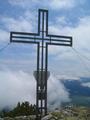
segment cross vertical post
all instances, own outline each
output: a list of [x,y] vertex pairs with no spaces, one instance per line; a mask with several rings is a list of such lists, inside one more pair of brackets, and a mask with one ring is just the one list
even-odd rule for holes
[[37,82],[36,89],[36,106],[37,110],[36,115],[37,120],[39,120],[44,116],[47,114],[47,80],[50,75],[50,72],[48,70],[48,46],[51,45],[63,46],[72,47],[72,37],[70,36],[66,36],[56,35],[48,34],[48,10],[40,9],[39,8],[38,15],[38,32],[36,33],[17,32],[10,32],[10,42],[19,43],[36,44],[37,46],[37,68],[35,72],[34,70],[34,75]]

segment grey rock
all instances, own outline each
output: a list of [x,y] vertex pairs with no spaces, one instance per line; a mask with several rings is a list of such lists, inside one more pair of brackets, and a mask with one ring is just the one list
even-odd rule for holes
[[0,120],[5,120],[2,118],[0,118]]
[[46,116],[41,119],[42,120],[51,120],[52,116],[51,114],[50,114]]
[[19,116],[14,118],[6,117],[2,119],[0,119],[1,120],[35,120],[36,116],[34,115],[30,115],[32,116]]

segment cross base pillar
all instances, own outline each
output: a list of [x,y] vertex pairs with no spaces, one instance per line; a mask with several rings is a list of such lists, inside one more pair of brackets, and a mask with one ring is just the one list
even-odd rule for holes
[[45,69],[44,71],[38,70],[40,71],[34,71],[34,76],[37,82],[37,89],[36,93],[37,91],[36,104],[38,115],[39,118],[39,113],[41,117],[46,115],[47,113],[47,81],[50,75],[50,73],[48,70],[46,75]]

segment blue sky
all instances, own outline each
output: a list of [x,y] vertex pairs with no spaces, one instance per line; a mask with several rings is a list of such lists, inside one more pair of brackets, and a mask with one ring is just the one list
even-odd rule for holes
[[[89,41],[89,25],[90,15],[89,0],[77,0],[79,1],[71,0],[43,0],[43,5],[40,0],[3,0],[5,1],[0,1],[0,35],[1,39],[0,42],[0,46],[1,48],[6,44],[9,42],[9,35],[10,31],[16,31],[33,32],[37,32],[37,22],[38,18],[37,17],[38,13],[38,9],[40,8],[49,10],[49,33],[52,33],[62,35],[72,35],[73,39],[73,45],[80,53],[85,55],[85,56],[90,58],[89,51],[89,46],[87,46]],[[5,51],[1,52],[1,64],[3,63],[5,67],[5,63],[6,65],[6,69],[7,67],[10,69],[14,68],[13,70],[23,69],[26,68],[25,70],[29,70],[30,72],[30,68],[28,68],[28,65],[32,66],[32,61],[34,58],[33,65],[35,67],[30,67],[34,69],[35,69],[36,62],[35,59],[36,59],[35,46],[15,44],[11,44]],[[70,48],[61,47],[55,47],[55,49],[53,52],[53,46],[49,51],[49,59],[50,63],[49,67],[50,69],[55,68],[53,72],[63,73],[64,75],[64,72],[72,74],[77,74],[78,72],[78,65],[80,70],[81,67],[80,74],[81,75],[82,73],[83,76],[83,71],[85,71],[87,77],[87,73],[88,72],[84,70],[84,66]],[[83,32],[87,32],[87,33],[86,37]],[[23,63],[27,65],[23,67]],[[57,67],[54,67],[53,63],[57,63],[54,65]],[[90,63],[86,61],[84,61],[88,64]],[[1,68],[4,66],[0,64]],[[8,62],[5,62],[7,58]],[[72,66],[73,64],[73,68],[69,68]],[[58,66],[59,64],[60,68]]]
[[[37,25],[38,19],[37,17],[39,8],[44,9],[48,9],[49,11],[49,33],[52,33],[60,35],[68,35],[73,37],[73,48],[79,52],[80,54],[84,56],[84,57],[81,56],[76,54],[74,50],[72,48],[62,47],[50,47],[49,50],[49,69],[54,76],[58,76],[58,78],[67,78],[78,79],[83,76],[84,77],[90,77],[90,66],[89,68],[90,62],[90,50],[90,0],[38,0],[0,0],[0,48],[5,47],[10,40],[10,31],[14,31],[33,32],[37,32]],[[27,77],[29,73],[31,76],[33,72],[36,68],[36,46],[27,44],[28,45],[20,44],[14,44],[12,43],[5,49],[1,52],[0,53],[0,78],[6,82],[6,78],[12,78],[13,75],[14,80],[23,78],[23,74],[24,72]],[[4,76],[6,75],[7,77]],[[9,87],[12,89],[10,86]]]

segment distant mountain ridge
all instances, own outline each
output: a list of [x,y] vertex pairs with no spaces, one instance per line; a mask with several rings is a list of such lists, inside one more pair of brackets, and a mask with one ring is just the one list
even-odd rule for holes
[[68,80],[62,80],[62,82],[69,93],[70,95],[70,97],[72,101],[72,103],[76,104],[80,105],[78,104],[88,106],[90,107],[90,88],[86,86],[83,86],[84,83],[89,83],[90,82],[90,78],[86,78],[82,77],[82,78],[79,79],[81,80],[72,80],[66,79]]
[[70,95],[75,95],[86,96],[90,96],[90,88],[88,87],[83,86],[82,84],[88,82],[90,82],[89,78],[88,80],[86,79],[82,79],[84,80],[64,80],[63,83],[65,86],[67,90],[69,90]]

